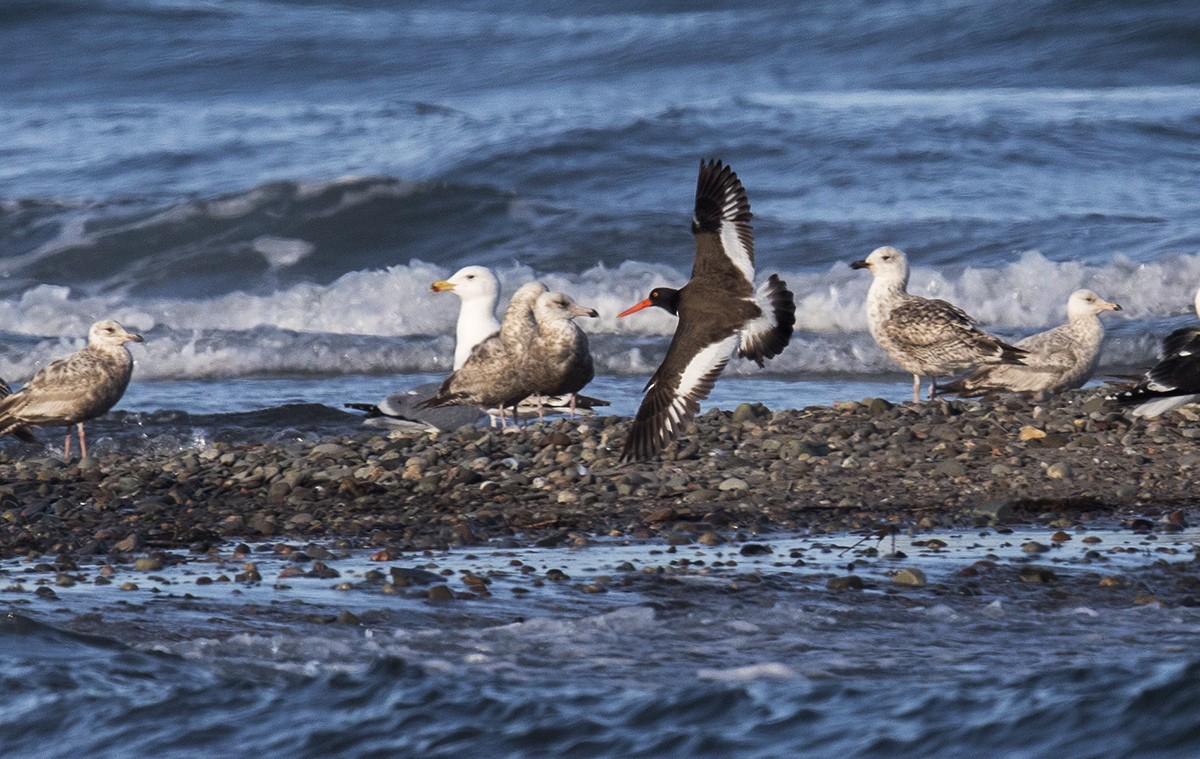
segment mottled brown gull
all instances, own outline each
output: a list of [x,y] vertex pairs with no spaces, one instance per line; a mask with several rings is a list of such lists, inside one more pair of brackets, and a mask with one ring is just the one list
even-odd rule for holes
[[487,408],[498,407],[501,411],[501,424],[506,425],[504,409],[513,408],[532,393],[527,379],[522,371],[527,350],[537,328],[532,307],[547,288],[539,281],[525,284],[515,292],[506,311],[499,331],[476,346],[462,367],[451,374],[444,382],[435,396],[420,403],[419,407],[428,408],[459,404],[467,404]]
[[1022,339],[1014,345],[1026,351],[1022,365],[997,365],[980,368],[971,374],[941,387],[939,393],[966,396],[976,396],[999,392],[1015,392],[1036,393],[1039,397],[1063,390],[1081,387],[1094,374],[1105,330],[1098,315],[1105,311],[1120,311],[1121,307],[1102,298],[1090,290],[1081,289],[1072,293],[1067,302],[1067,323]]
[[120,400],[131,378],[133,361],[126,345],[129,341],[142,342],[142,336],[128,332],[115,320],[103,320],[91,325],[88,336],[88,345],[83,349],[44,367],[17,392],[0,399],[0,433],[21,435],[20,430],[33,426],[68,424],[63,455],[69,459],[71,444],[71,424],[76,426],[82,457],[88,456],[83,423],[104,414]]
[[[539,397],[570,394],[570,413],[573,418],[575,411],[575,394],[594,378],[594,366],[586,336],[573,320],[577,316],[597,317],[598,313],[593,309],[579,306],[566,294],[559,292],[548,292],[539,296],[534,308],[536,329],[529,344],[523,369],[532,394]],[[538,410],[541,417],[542,407],[539,402]]]
[[894,247],[886,246],[875,249],[866,259],[853,262],[851,268],[868,268],[874,277],[867,298],[868,327],[872,336],[889,357],[912,375],[914,402],[919,402],[921,377],[930,377],[930,399],[937,393],[937,377],[987,364],[1020,364],[1025,351],[1008,344],[976,327],[973,321],[963,310],[944,300],[923,298],[906,292],[909,273],[905,253]]
[[[9,430],[7,434],[11,434],[24,442],[30,443],[37,442],[37,438],[27,426],[23,425],[18,425]],[[12,390],[9,384],[0,378],[0,399],[4,398],[12,394]]]

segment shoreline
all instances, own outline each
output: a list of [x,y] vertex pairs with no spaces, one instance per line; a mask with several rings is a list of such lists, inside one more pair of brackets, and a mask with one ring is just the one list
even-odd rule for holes
[[1197,502],[1189,476],[1200,464],[1200,411],[1186,407],[1157,420],[1130,420],[1105,403],[1100,388],[1068,392],[1042,404],[1007,395],[996,401],[940,401],[897,405],[878,399],[774,412],[747,403],[731,412],[709,411],[657,461],[620,465],[617,459],[631,420],[620,417],[556,420],[509,433],[477,428],[435,435],[391,435],[373,431],[296,443],[213,444],[202,449],[109,453],[81,465],[12,449],[0,458],[0,558],[67,554],[79,561],[163,551],[203,552],[225,543],[247,541],[343,541],[348,547],[385,548],[396,552],[478,545],[500,538],[512,545],[555,546],[599,536],[664,539],[667,543],[724,542],[741,534],[857,532],[993,525],[1033,519],[1045,522],[1140,518],[1169,531],[1184,520],[1179,510]]

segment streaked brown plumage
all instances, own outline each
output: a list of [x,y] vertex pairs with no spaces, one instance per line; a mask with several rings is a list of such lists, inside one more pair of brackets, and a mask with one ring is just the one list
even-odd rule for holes
[[593,309],[579,306],[565,293],[549,292],[539,296],[534,309],[536,329],[527,349],[527,360],[522,370],[531,390],[531,395],[548,396],[571,395],[570,411],[573,417],[575,409],[574,395],[594,378],[594,366],[586,335],[572,320],[578,316],[597,317],[598,313]]
[[93,324],[89,330],[87,347],[44,367],[17,392],[0,399],[0,435],[13,434],[20,437],[22,428],[28,434],[28,427],[55,424],[68,424],[63,456],[70,457],[71,425],[76,425],[82,456],[87,456],[83,423],[104,414],[120,400],[131,378],[133,362],[126,344],[131,341],[142,342],[142,336],[128,332],[115,320],[103,320]]
[[521,371],[529,343],[536,331],[537,325],[533,315],[533,306],[546,289],[541,282],[531,282],[521,287],[514,294],[501,322],[500,331],[476,345],[464,364],[444,381],[437,394],[419,405],[426,408],[458,404],[474,405],[485,409],[500,408],[502,423],[504,423],[504,409],[514,407],[532,393]]
[[913,375],[913,402],[919,402],[921,377],[930,377],[930,399],[936,395],[936,377],[986,364],[1019,364],[1025,352],[979,329],[962,309],[944,300],[923,298],[906,292],[909,271],[905,254],[897,248],[886,246],[875,249],[866,259],[853,262],[851,268],[868,268],[874,277],[867,296],[867,318],[870,334],[891,359]]
[[1022,364],[1004,364],[987,366],[939,388],[939,393],[966,396],[976,396],[999,392],[1033,393],[1040,397],[1059,391],[1083,386],[1092,375],[1098,361],[1105,330],[1098,314],[1106,311],[1120,311],[1120,305],[1105,300],[1090,290],[1076,290],[1068,299],[1068,322],[1025,338],[1015,343],[1015,347],[1026,351]]

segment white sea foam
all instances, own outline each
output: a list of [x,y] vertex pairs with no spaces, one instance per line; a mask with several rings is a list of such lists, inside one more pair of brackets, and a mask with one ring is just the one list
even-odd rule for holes
[[775,662],[769,662],[724,669],[703,668],[697,671],[697,678],[722,682],[745,682],[768,679],[788,679],[796,677],[797,673],[791,668],[781,663]]
[[[50,360],[81,347],[89,324],[107,316],[147,334],[147,343],[133,348],[142,378],[227,377],[278,374],[400,373],[444,370],[452,352],[457,299],[429,291],[429,283],[449,275],[449,268],[414,260],[384,269],[350,272],[328,285],[304,282],[261,294],[238,292],[197,299],[75,293],[64,287],[44,285],[27,290],[16,300],[0,301],[0,322],[15,339],[0,346],[0,376],[21,380]],[[936,269],[915,264],[909,291],[954,302],[990,329],[1012,339],[1064,322],[1067,296],[1084,286],[1122,304],[1125,310],[1105,320],[1111,330],[1102,365],[1134,367],[1153,360],[1161,336],[1178,324],[1192,322],[1191,304],[1200,276],[1200,254],[1174,256],[1143,264],[1120,255],[1099,266],[1054,261],[1033,250],[993,268]],[[629,262],[615,268],[596,266],[579,273],[542,273],[520,265],[499,269],[504,296],[535,277],[600,312],[600,318],[578,320],[589,335],[600,372],[613,374],[643,374],[658,366],[677,319],[660,309],[649,309],[619,320],[616,314],[644,298],[654,285],[678,286],[686,281],[686,271],[658,264]],[[766,366],[770,373],[857,374],[894,373],[896,369],[867,335],[863,304],[870,278],[841,265],[822,271],[780,271],[797,297],[797,330],[790,348]],[[760,371],[737,360],[727,370],[734,374]],[[286,243],[277,263],[285,264],[296,253]]]
[[315,244],[299,239],[284,238],[268,235],[264,235],[253,240],[252,245],[253,249],[264,257],[270,266],[275,269],[293,266],[311,254],[315,249]]

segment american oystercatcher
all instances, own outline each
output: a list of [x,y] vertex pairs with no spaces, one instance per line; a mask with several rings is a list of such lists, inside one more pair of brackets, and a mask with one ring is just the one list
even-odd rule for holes
[[691,279],[680,290],[660,286],[651,291],[649,297],[618,315],[622,317],[654,305],[678,316],[678,323],[664,360],[650,379],[623,450],[623,461],[651,459],[691,421],[734,352],[763,366],[763,360],[778,355],[789,343],[795,321],[795,302],[784,281],[774,274],[755,292],[753,241],[750,206],[744,189],[736,174],[720,161],[712,160],[700,164],[692,228],[697,246]]

